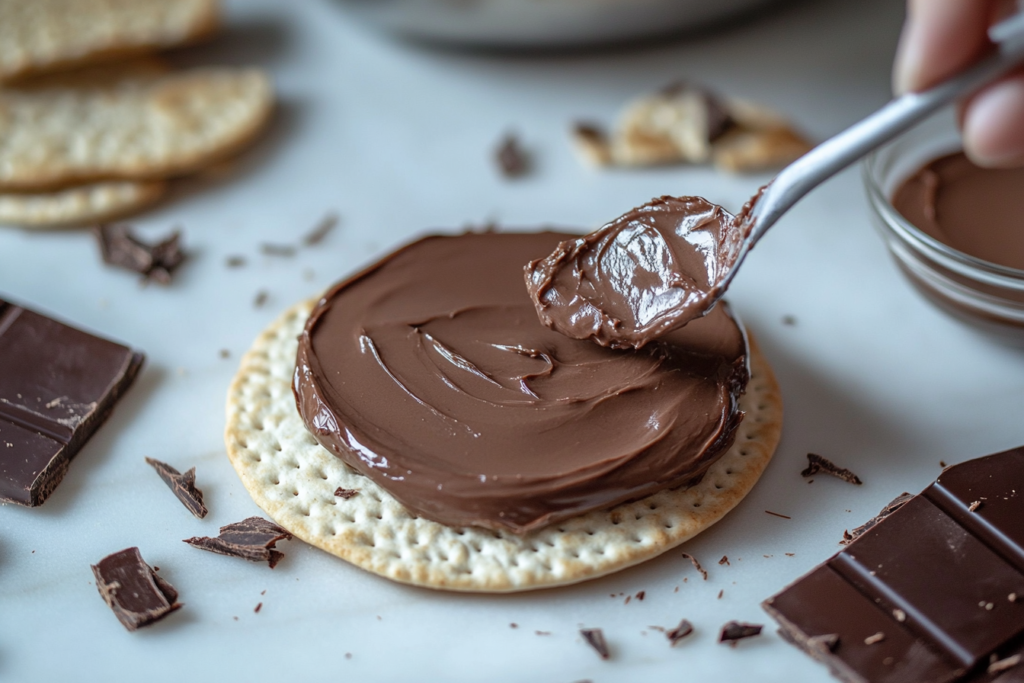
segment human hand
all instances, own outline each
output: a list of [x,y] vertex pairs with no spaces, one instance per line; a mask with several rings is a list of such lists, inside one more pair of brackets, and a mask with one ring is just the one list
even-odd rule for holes
[[[986,31],[990,25],[1016,10],[1016,3],[1011,0],[908,0],[908,13],[899,44],[893,74],[894,88],[898,94],[925,89],[954,74],[976,61],[991,48]],[[1024,68],[1018,68],[976,93],[960,104],[960,120],[966,154],[977,164],[990,167],[1024,166]]]

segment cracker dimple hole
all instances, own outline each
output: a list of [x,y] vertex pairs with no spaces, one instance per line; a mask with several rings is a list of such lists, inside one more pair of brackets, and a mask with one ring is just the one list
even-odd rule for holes
[[300,495],[298,490],[294,490],[293,492],[293,496],[297,497]]
[[701,507],[701,503],[700,502],[696,502],[692,504],[693,509],[694,508],[699,508]]

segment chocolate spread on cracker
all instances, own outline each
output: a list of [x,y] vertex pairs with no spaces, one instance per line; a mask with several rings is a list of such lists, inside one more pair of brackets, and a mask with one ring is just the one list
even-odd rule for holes
[[520,532],[697,480],[731,444],[741,417],[737,404],[748,377],[745,336],[725,306],[637,351],[622,352],[566,337],[540,324],[522,282],[522,264],[570,238],[558,233],[487,233],[425,238],[406,247],[328,292],[311,314],[300,340],[293,385],[300,413],[309,431],[325,448],[385,488],[413,512],[451,526],[470,525]]

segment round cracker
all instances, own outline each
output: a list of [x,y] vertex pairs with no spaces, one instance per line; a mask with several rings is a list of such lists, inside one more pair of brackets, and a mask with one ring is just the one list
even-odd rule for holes
[[[399,582],[436,589],[482,592],[513,592],[564,585],[603,576],[654,557],[686,541],[718,521],[750,491],[771,459],[781,434],[782,406],[780,391],[767,361],[751,341],[751,379],[739,406],[746,412],[733,445],[695,486],[663,491],[607,510],[595,511],[522,535],[473,527],[453,528],[416,516],[370,479],[356,472],[317,443],[298,414],[291,388],[298,337],[315,302],[307,301],[292,307],[259,336],[245,357],[228,393],[225,440],[229,458],[253,499],[273,520],[299,538],[368,571]],[[337,488],[359,492],[349,498],[334,496]]]
[[106,221],[137,212],[154,204],[164,196],[167,183],[159,181],[148,182],[114,181],[73,187],[48,193],[12,194],[0,194],[0,225],[11,225],[33,228],[43,228],[80,226]]

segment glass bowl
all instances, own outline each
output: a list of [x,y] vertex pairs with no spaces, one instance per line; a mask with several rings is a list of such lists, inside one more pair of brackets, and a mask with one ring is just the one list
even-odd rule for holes
[[870,154],[863,163],[863,176],[874,222],[897,265],[913,286],[930,301],[949,314],[979,330],[1004,342],[1024,346],[1024,271],[989,262],[967,254],[938,241],[909,222],[892,206],[891,197],[900,184],[929,161],[961,149],[961,142],[952,113],[944,113],[934,117]]

